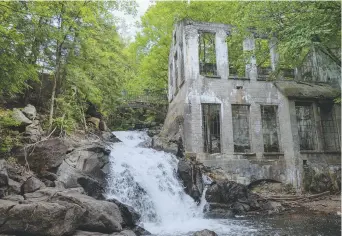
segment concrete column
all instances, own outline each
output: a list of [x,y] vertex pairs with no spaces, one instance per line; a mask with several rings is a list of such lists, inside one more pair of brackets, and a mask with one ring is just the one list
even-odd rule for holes
[[215,47],[216,52],[216,56],[217,72],[221,79],[228,79],[229,71],[228,60],[228,56],[226,38],[226,31],[222,30],[220,30],[215,34],[215,38],[216,44],[215,43],[216,49]]
[[243,42],[243,51],[246,52],[252,52],[252,55],[248,60],[246,64],[246,71],[245,73],[248,78],[250,78],[250,81],[256,81],[257,79],[257,69],[256,58],[254,54],[255,46],[255,39],[251,37],[250,38],[246,38]]
[[263,142],[262,121],[260,108],[260,104],[254,103],[253,101],[250,106],[250,119],[251,119],[250,123],[251,151],[256,153],[258,159],[261,159],[263,154]]
[[185,71],[185,76],[186,80],[191,80],[198,79],[199,77],[199,65],[198,44],[198,30],[190,26],[186,26],[185,29],[185,54],[186,52],[185,59],[184,67]]
[[272,37],[269,42],[269,46],[270,52],[271,63],[272,71],[275,71],[278,65],[279,61],[279,55],[277,51],[277,38],[273,37]]

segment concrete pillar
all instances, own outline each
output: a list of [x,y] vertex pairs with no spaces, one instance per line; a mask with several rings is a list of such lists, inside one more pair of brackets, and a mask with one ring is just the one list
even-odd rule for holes
[[216,42],[215,47],[216,45],[215,51],[216,49],[216,56],[217,72],[221,79],[228,79],[229,71],[228,59],[228,55],[226,39],[227,36],[226,31],[222,30],[220,30],[215,34],[216,40],[215,39]]
[[257,79],[257,69],[256,58],[254,54],[255,46],[255,39],[252,37],[248,38],[246,38],[243,42],[243,51],[246,52],[252,52],[252,55],[248,60],[246,64],[246,73],[245,71],[246,76],[251,80],[249,81],[256,81]]
[[275,71],[278,65],[279,61],[279,55],[277,51],[277,38],[273,37],[272,37],[269,42],[269,46],[270,52],[271,63],[272,71]]

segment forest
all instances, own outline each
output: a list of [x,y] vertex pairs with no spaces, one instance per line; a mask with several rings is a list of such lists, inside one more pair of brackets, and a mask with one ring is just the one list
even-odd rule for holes
[[[129,118],[126,113],[137,112],[132,110],[119,110],[122,102],[122,91],[131,94],[144,94],[147,90],[151,94],[159,94],[167,89],[168,73],[168,58],[174,24],[183,19],[190,19],[198,21],[223,23],[233,25],[235,33],[228,39],[229,57],[238,71],[243,70],[243,65],[247,55],[239,52],[242,46],[241,41],[252,32],[266,38],[277,37],[281,67],[293,68],[301,63],[313,45],[327,49],[335,61],[340,65],[340,55],[332,52],[341,49],[341,1],[321,2],[281,2],[179,1],[169,2],[159,1],[152,5],[141,18],[140,29],[132,42],[126,40],[117,32],[118,21],[114,11],[118,10],[132,15],[136,14],[137,3],[133,1],[115,0],[117,1],[79,1],[75,2],[61,1],[46,2],[30,1],[0,2],[0,125],[1,147],[5,150],[14,143],[15,137],[4,131],[6,127],[18,125],[11,117],[12,108],[21,105],[22,107],[28,103],[34,103],[38,90],[43,91],[40,104],[36,103],[38,111],[44,115],[42,120],[43,128],[49,133],[56,128],[68,134],[81,129],[87,129],[85,113],[90,105],[96,108],[105,121],[114,116],[116,122],[109,128],[120,128],[121,121]],[[256,57],[261,64],[267,65],[268,48],[264,40],[259,40],[256,45],[258,49]],[[138,116],[153,121],[157,113],[138,112]]]

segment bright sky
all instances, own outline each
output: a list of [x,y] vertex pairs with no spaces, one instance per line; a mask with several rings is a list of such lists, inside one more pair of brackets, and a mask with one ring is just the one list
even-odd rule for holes
[[133,40],[136,34],[139,30],[139,29],[136,24],[140,21],[141,16],[146,12],[148,8],[155,1],[151,0],[136,0],[136,1],[138,5],[137,10],[137,14],[136,16],[126,15],[124,13],[120,12],[114,12],[115,16],[120,18],[120,22],[118,31],[123,37],[128,39]]

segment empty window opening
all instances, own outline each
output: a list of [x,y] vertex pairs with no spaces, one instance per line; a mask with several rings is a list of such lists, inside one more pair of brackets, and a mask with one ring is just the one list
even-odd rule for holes
[[236,78],[243,77],[245,76],[245,63],[246,65],[245,59],[243,53],[243,43],[241,39],[234,35],[233,35],[226,37],[228,52],[229,76],[232,78]]
[[204,145],[204,152],[209,153],[220,153],[221,151],[220,134],[220,109],[221,105],[219,104],[202,104],[202,122]]
[[271,64],[270,53],[269,42],[267,39],[261,38],[256,38],[255,41],[255,54],[256,60],[258,64],[257,66],[258,78],[260,80],[266,80],[270,75],[272,71]]
[[234,148],[234,152],[240,152],[245,153],[250,152],[250,146],[249,125],[249,105],[232,105],[232,112],[233,132]]
[[296,109],[296,113],[298,132],[300,143],[300,150],[315,150],[315,141],[316,135],[313,110],[312,105],[313,104],[307,103],[296,103],[295,107]]
[[340,138],[339,131],[336,124],[336,120],[334,118],[333,108],[333,104],[323,104],[319,107],[320,113],[322,130],[323,142],[323,147],[325,151],[340,151]]
[[271,105],[270,105],[261,106],[261,108],[262,128],[263,132],[264,152],[279,152],[279,145],[278,132],[279,128],[278,124],[277,111],[278,110],[277,106]]
[[212,76],[216,76],[217,74],[216,56],[215,41],[215,35],[214,33],[206,32],[200,32],[199,35],[199,58],[200,74],[203,75]]

